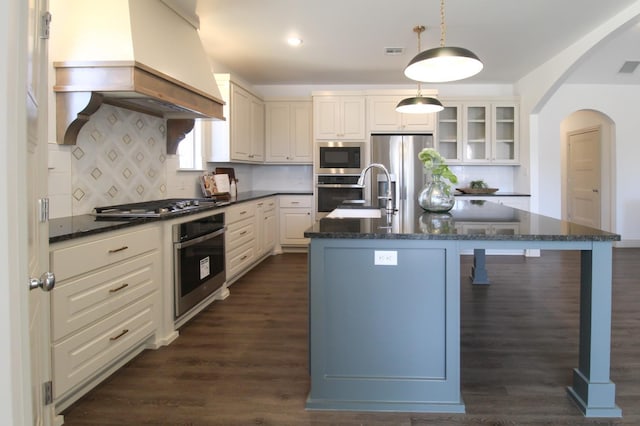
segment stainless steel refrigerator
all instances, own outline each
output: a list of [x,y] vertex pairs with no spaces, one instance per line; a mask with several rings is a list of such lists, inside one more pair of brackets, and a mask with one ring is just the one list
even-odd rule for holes
[[[414,225],[416,214],[416,208],[420,209],[416,201],[418,193],[425,183],[425,177],[423,165],[418,158],[418,153],[425,148],[434,147],[433,134],[396,135],[382,134],[372,134],[371,139],[371,162],[384,164],[392,177],[392,187],[395,191],[398,224],[407,230]],[[383,173],[377,169],[371,169],[372,174],[370,183],[372,204],[378,199],[378,181],[387,181]],[[386,188],[383,183],[380,189]]]

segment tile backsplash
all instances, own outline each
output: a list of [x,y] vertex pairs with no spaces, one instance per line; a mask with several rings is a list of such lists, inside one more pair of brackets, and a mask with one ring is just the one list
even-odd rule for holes
[[[107,105],[103,105],[81,130],[74,146],[50,146],[49,188],[51,203],[52,217],[90,213],[94,207],[167,198],[167,176],[166,165],[167,159],[165,137],[165,121],[160,118]],[[70,174],[70,189],[56,187],[56,183]],[[66,204],[65,199],[69,199],[71,204]],[[69,161],[64,161],[67,154]]]

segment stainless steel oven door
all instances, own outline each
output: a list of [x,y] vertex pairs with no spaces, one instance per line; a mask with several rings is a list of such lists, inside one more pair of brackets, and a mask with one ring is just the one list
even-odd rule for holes
[[322,218],[341,204],[346,201],[363,199],[363,187],[353,184],[316,184],[316,218]]
[[217,290],[224,284],[226,279],[225,266],[224,228],[192,239],[181,242],[174,242],[174,265],[175,275],[174,279],[175,289],[175,318],[177,319]]

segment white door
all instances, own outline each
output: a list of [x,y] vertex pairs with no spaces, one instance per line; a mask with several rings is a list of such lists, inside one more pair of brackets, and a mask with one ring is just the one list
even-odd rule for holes
[[[46,219],[41,219],[40,213],[46,201],[47,191],[47,36],[43,20],[47,20],[48,0],[29,0],[28,20],[27,97],[26,101],[27,125],[27,141],[26,145],[28,170],[26,174],[26,182],[28,234],[28,273],[31,278],[40,278],[49,270],[48,253],[48,224]],[[51,379],[51,367],[49,329],[49,294],[38,287],[29,291],[29,320],[31,389],[33,425],[48,425],[52,423],[53,407],[47,399],[46,385]],[[28,288],[27,281],[23,287]]]
[[572,132],[568,134],[567,168],[567,183],[568,203],[567,207],[568,221],[596,228],[601,228],[601,194],[600,143],[601,137],[599,128],[589,130]]

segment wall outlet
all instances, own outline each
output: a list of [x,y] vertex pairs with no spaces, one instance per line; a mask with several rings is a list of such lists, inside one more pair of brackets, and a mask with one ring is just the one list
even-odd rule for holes
[[374,250],[374,265],[397,265],[397,251],[388,251]]

